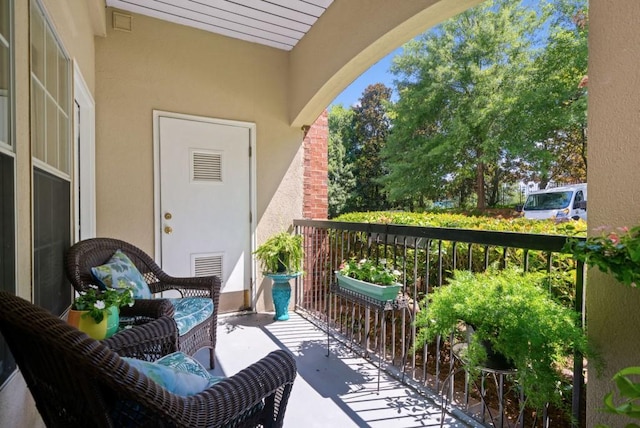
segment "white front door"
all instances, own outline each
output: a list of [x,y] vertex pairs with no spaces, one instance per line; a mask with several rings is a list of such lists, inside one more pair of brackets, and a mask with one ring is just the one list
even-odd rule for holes
[[[159,209],[157,213],[160,217],[156,223],[160,228],[160,254],[163,270],[174,276],[202,276],[214,274],[222,278],[222,293],[235,293],[235,300],[243,300],[242,306],[250,305],[248,292],[251,273],[251,224],[250,161],[251,127],[246,124],[195,117],[163,115],[159,112],[156,116],[159,148]],[[222,294],[220,307],[225,307]]]

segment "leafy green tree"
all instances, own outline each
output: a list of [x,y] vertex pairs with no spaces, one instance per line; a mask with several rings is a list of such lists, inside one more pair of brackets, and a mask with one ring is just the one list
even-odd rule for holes
[[365,89],[358,105],[354,108],[353,131],[353,137],[347,151],[347,156],[353,167],[355,186],[347,206],[352,210],[363,211],[383,209],[388,209],[387,197],[380,180],[387,174],[381,155],[389,133],[390,121],[387,111],[391,96],[391,89],[380,83],[370,85]]
[[352,109],[347,109],[340,104],[332,107],[328,115],[329,136],[328,147],[328,197],[329,217],[332,218],[340,214],[344,213],[347,201],[355,183],[352,170],[352,164],[346,159],[346,150],[352,138],[353,131],[353,121],[354,113]]
[[554,4],[554,11],[545,48],[536,59],[535,70],[532,74],[530,83],[521,93],[519,114],[512,116],[512,124],[519,132],[513,134],[529,145],[529,149],[523,156],[526,171],[525,180],[539,181],[543,187],[551,180],[562,183],[586,181],[587,157],[587,56],[588,17],[586,0],[561,0]]
[[383,153],[391,173],[384,183],[391,199],[404,198],[408,195],[436,198],[459,195],[464,200],[474,189],[477,196],[477,208],[484,209],[488,203],[495,204],[498,198],[487,198],[487,193],[494,195],[506,176],[514,173],[514,167],[505,159],[514,159],[524,152],[523,139],[512,139],[513,128],[507,123],[518,103],[518,92],[527,84],[534,65],[534,36],[544,20],[544,14],[525,8],[514,0],[490,0],[463,13],[405,45],[403,54],[395,58],[392,72],[399,78],[396,82],[399,99],[393,109],[393,130]]

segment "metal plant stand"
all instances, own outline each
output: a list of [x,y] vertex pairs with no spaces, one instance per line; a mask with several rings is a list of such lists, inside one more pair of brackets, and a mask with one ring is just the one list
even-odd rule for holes
[[[364,335],[365,339],[369,336],[371,310],[375,311],[380,324],[381,338],[378,342],[378,369],[377,390],[379,393],[380,387],[380,377],[386,339],[386,324],[383,316],[385,311],[403,310],[409,307],[408,303],[409,299],[405,296],[399,296],[391,300],[378,300],[369,296],[344,288],[336,283],[332,283],[330,287],[330,294],[328,298],[327,313],[327,358],[330,354],[330,339],[331,335],[329,322],[331,314],[332,294],[364,307],[365,309],[365,331]],[[406,351],[404,348],[402,358],[404,363],[406,356]],[[366,343],[364,347],[366,351]]]

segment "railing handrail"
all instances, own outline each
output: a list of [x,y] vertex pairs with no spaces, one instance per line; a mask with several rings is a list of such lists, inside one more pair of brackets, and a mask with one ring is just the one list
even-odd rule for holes
[[[549,235],[545,234],[503,231],[492,231],[472,229],[424,226],[415,226],[392,224],[373,223],[343,222],[327,220],[299,220],[294,220],[294,226],[307,227],[313,227],[321,229],[332,229],[365,232],[375,234],[384,234],[392,236],[401,236],[443,240],[493,246],[501,246],[524,249],[567,253],[563,249],[567,241],[571,237],[564,235]],[[582,237],[577,237],[578,240],[586,240]]]

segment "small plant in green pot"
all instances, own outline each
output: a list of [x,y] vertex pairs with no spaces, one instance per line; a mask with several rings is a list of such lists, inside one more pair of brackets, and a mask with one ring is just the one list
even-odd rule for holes
[[274,320],[280,321],[284,321],[289,319],[288,309],[291,293],[290,279],[294,278],[302,274],[302,265],[304,256],[303,247],[303,237],[300,235],[292,235],[284,231],[271,237],[258,247],[254,253],[257,259],[261,264],[264,274],[273,280],[272,297],[274,302],[275,312]]
[[577,312],[557,302],[549,293],[544,274],[534,273],[523,274],[519,269],[493,270],[481,273],[456,270],[448,285],[439,287],[424,300],[421,306],[427,308],[416,315],[417,334],[415,350],[439,337],[448,338],[451,334],[461,330],[461,324],[466,323],[474,326],[474,332],[464,354],[460,357],[473,377],[479,374],[478,367],[486,367],[487,352],[483,343],[490,344],[494,352],[501,354],[516,371],[514,377],[525,396],[527,405],[534,408],[540,408],[548,402],[562,407],[562,379],[560,368],[569,366],[575,351],[590,356],[585,333],[579,326]]
[[112,336],[117,330],[119,322],[119,308],[125,305],[132,306],[134,303],[133,292],[131,288],[120,289],[108,288],[105,290],[100,290],[97,286],[91,285],[88,291],[79,292],[78,296],[74,299],[68,315],[68,323],[72,325],[96,339],[101,339]]

